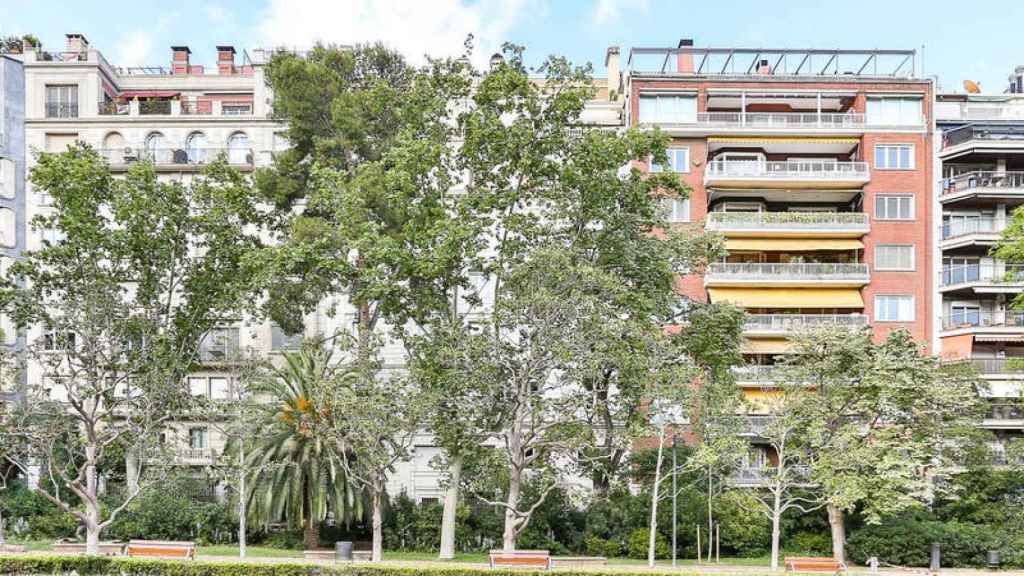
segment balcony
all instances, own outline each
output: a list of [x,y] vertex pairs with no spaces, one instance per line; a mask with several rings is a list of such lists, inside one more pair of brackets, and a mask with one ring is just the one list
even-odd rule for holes
[[1024,264],[1013,264],[998,262],[968,264],[944,266],[940,274],[940,291],[949,292],[971,290],[979,294],[1015,294],[1024,288]]
[[953,313],[943,319],[943,331],[974,331],[979,328],[1002,328],[1011,329],[1015,333],[1024,327],[1024,312],[996,312],[975,309]]
[[1024,172],[1015,171],[1010,172],[976,171],[947,178],[942,181],[942,189],[939,199],[941,203],[949,203],[969,199],[1009,199],[1024,200]]
[[177,455],[178,463],[186,465],[211,465],[213,462],[213,451],[207,448],[187,448],[181,450]]
[[1024,406],[1017,404],[994,404],[989,407],[989,411],[986,415],[983,423],[983,427],[993,429],[1004,428],[1019,429],[1024,427]]
[[708,162],[704,175],[705,186],[722,187],[765,188],[845,188],[864,186],[870,179],[868,163],[860,161],[826,161],[814,160],[785,161],[728,160],[713,160]]
[[231,363],[240,359],[240,345],[239,330],[234,328],[211,330],[200,343],[198,350],[198,360],[204,364],[218,364]]
[[138,102],[138,110],[140,115],[171,115],[172,103],[170,100],[148,100]]
[[206,165],[223,156],[229,164],[241,169],[251,169],[254,165],[254,151],[250,148],[208,147],[204,148],[161,148],[128,147],[124,148],[109,148],[99,149],[100,154],[105,158],[114,170],[126,170],[130,165],[143,161],[151,161],[158,170],[200,170]]
[[664,132],[675,135],[693,135],[713,133],[720,134],[806,134],[857,135],[864,132],[866,126],[865,115],[861,113],[817,112],[743,112],[738,111],[725,111],[699,112],[690,119],[681,118],[675,121],[640,122],[644,125],[656,125]]
[[761,437],[776,418],[774,416],[764,415],[749,415],[744,417],[744,426],[739,435],[750,437]]
[[[730,484],[740,487],[752,487],[761,486],[773,479],[778,472],[777,468],[770,466],[747,466],[735,470],[728,480]],[[784,470],[790,478],[796,478],[798,481],[803,480],[802,485],[811,486],[810,477],[811,471],[808,466],[790,466]]]
[[867,213],[837,212],[712,212],[707,215],[706,229],[721,232],[727,236],[736,237],[748,236],[757,237],[859,237],[870,231],[869,220]]
[[733,366],[732,371],[733,375],[740,386],[749,387],[771,387],[783,377],[782,371],[779,367],[772,365],[760,365],[751,364],[742,366]]
[[855,329],[866,326],[868,322],[867,316],[863,314],[748,314],[745,321],[744,332],[748,334],[780,335],[780,336],[815,328],[826,326],[831,326]]
[[950,220],[944,223],[942,229],[942,239],[939,246],[944,249],[949,249],[973,245],[992,246],[998,241],[1002,232],[1005,228],[1006,221],[988,217],[977,217],[975,218],[959,218],[955,220]]
[[705,278],[705,286],[786,286],[801,287],[812,286],[857,287],[865,285],[870,281],[868,266],[862,263],[713,263],[708,266]]
[[976,150],[992,151],[1024,148],[1024,128],[1019,125],[995,124],[971,124],[945,132],[942,136],[942,149],[939,154],[943,159],[947,159],[968,154]]

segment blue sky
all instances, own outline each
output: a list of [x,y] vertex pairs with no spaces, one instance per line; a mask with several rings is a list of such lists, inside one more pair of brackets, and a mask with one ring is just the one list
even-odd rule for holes
[[693,37],[697,46],[733,46],[779,48],[877,48],[924,49],[924,72],[938,77],[944,90],[960,90],[962,79],[980,80],[984,93],[1002,93],[1011,70],[1024,62],[1024,48],[1020,27],[1024,19],[1024,2],[1009,0],[968,2],[964,0],[862,0],[858,2],[707,0],[325,0],[133,0],[128,3],[86,0],[49,0],[45,2],[0,0],[0,35],[34,32],[48,48],[61,49],[65,32],[81,32],[116,65],[168,65],[170,44],[190,45],[195,63],[211,64],[215,58],[213,45],[232,44],[239,48],[285,45],[301,47],[316,39],[344,43],[381,40],[416,58],[425,53],[450,54],[459,52],[466,33],[474,33],[480,63],[506,39],[526,46],[530,62],[539,62],[546,54],[559,53],[579,62],[592,61],[601,75],[607,45],[622,45],[624,55],[631,46],[674,46],[680,37]]

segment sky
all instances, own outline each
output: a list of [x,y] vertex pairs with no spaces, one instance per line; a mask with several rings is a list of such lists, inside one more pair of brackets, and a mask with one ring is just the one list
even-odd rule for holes
[[984,93],[1003,93],[1014,67],[1024,65],[1023,2],[1019,0],[860,0],[856,2],[805,0],[750,1],[746,0],[187,0],[133,0],[127,3],[87,0],[0,0],[0,36],[34,33],[48,49],[63,49],[65,32],[80,32],[115,66],[170,65],[170,45],[189,45],[193,63],[211,65],[216,59],[214,46],[227,43],[239,49],[282,46],[301,48],[318,41],[348,44],[380,40],[419,62],[425,53],[438,56],[461,54],[467,34],[473,34],[476,47],[473,59],[480,65],[507,40],[525,46],[527,61],[536,66],[549,54],[562,55],[577,63],[592,62],[597,76],[604,75],[604,58],[608,45],[621,46],[624,59],[630,47],[675,47],[680,38],[693,38],[697,47],[918,49],[918,70],[937,77],[943,91],[962,91],[962,80],[979,81]]

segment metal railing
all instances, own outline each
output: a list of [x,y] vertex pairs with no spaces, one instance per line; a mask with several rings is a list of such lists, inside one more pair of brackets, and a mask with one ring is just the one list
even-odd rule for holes
[[974,140],[991,141],[1024,141],[1024,127],[1012,125],[977,125],[971,124],[943,133],[942,148],[950,147]]
[[709,277],[720,279],[761,280],[791,280],[795,279],[812,280],[866,280],[869,274],[867,264],[859,263],[730,263],[711,263],[708,267],[707,273]]
[[947,317],[943,319],[943,328],[947,330],[969,327],[1024,327],[1024,312],[994,312],[974,309],[976,310],[964,310],[953,312]]
[[146,100],[139,102],[139,115],[171,115],[171,100]]
[[867,162],[855,161],[806,160],[794,161],[723,160],[722,160],[713,160],[707,163],[705,178],[754,178],[777,179],[822,180],[847,180],[851,179],[866,180],[869,174]]
[[45,113],[47,118],[77,118],[79,113],[78,103],[61,103],[47,102],[45,105]]
[[128,164],[140,161],[150,161],[158,165],[198,166],[207,164],[224,155],[230,165],[249,166],[254,165],[254,155],[252,148],[234,148],[216,147],[194,148],[145,148],[125,147],[127,148],[102,149],[98,150],[107,160],[112,165]]
[[868,229],[869,221],[867,213],[843,212],[710,212],[707,216],[706,225],[708,229],[798,229],[835,231]]
[[834,326],[855,328],[867,325],[868,320],[866,315],[862,314],[747,314],[745,324],[745,331],[767,331],[790,332],[813,327],[828,326]]
[[975,188],[1024,189],[1024,172],[1017,171],[1011,172],[977,171],[962,174],[942,180],[942,195],[947,195]]
[[56,62],[84,62],[88,61],[88,51],[67,51],[59,52],[38,50],[36,54],[37,61]]
[[221,101],[221,114],[226,116],[241,115],[251,115],[253,112],[253,106],[251,102],[243,102]]
[[727,112],[701,112],[697,114],[697,123],[703,126],[729,128],[740,127],[775,128],[783,129],[790,128],[813,128],[838,129],[863,127],[865,123],[865,115],[861,113],[833,113],[829,112],[817,113],[801,113],[797,112],[783,113],[749,112],[729,111]]
[[987,358],[971,357],[970,360],[976,369],[981,374],[1017,374],[1024,373],[1024,358]]
[[734,376],[738,382],[746,382],[762,384],[770,384],[776,382],[782,375],[780,368],[772,365],[752,365],[734,366],[732,370]]
[[[625,66],[632,74],[714,75],[752,76],[756,78],[798,76],[839,79],[855,79],[865,77],[915,77],[915,50],[893,50],[777,49],[734,47],[711,48],[690,46],[673,47],[631,47]],[[685,60],[686,66],[680,66]]]
[[207,461],[212,460],[212,451],[207,448],[185,448],[180,451],[178,455],[181,460],[190,461]]
[[1024,283],[1024,264],[1011,264],[999,262],[995,263],[980,263],[948,266],[944,266],[940,274],[940,285],[945,286],[974,283],[1011,284]]
[[987,233],[998,233],[1005,229],[1005,221],[1000,220],[990,217],[979,217],[975,218],[962,218],[949,221],[943,224],[942,231],[942,239],[950,239],[974,234]]

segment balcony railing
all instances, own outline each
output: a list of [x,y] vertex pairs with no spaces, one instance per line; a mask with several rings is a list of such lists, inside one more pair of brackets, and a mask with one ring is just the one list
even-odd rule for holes
[[184,461],[189,462],[207,462],[212,460],[212,451],[207,448],[185,448],[179,452],[179,458]]
[[834,129],[864,128],[865,123],[865,115],[861,113],[797,113],[731,112],[701,112],[697,114],[697,123],[701,126],[727,128],[749,127],[775,129],[792,129],[811,128]]
[[172,104],[170,100],[148,100],[139,102],[139,115],[170,115]]
[[802,230],[813,231],[817,230],[832,231],[867,231],[869,224],[868,215],[864,213],[846,212],[710,212],[707,216],[706,227],[711,230],[727,229],[732,230]]
[[1024,192],[1024,172],[1009,172],[978,171],[962,174],[943,180],[942,195],[948,195],[972,189],[981,188],[1014,189]]
[[752,332],[780,332],[785,333],[823,326],[835,326],[853,328],[861,327],[867,325],[867,316],[863,314],[750,314],[746,316],[745,330]]
[[865,180],[869,177],[868,163],[860,161],[822,161],[818,160],[780,161],[733,160],[713,160],[708,163],[704,178],[724,178],[798,180]]
[[254,162],[254,154],[252,148],[226,148],[222,147],[188,148],[144,148],[126,147],[124,148],[107,148],[99,149],[100,154],[112,165],[120,166],[141,161],[150,161],[157,165],[198,166],[207,164],[217,159],[223,155],[231,165],[242,166],[252,166]]
[[59,103],[47,102],[45,105],[46,118],[77,118],[79,114],[78,103]]
[[737,381],[743,383],[752,383],[769,385],[775,383],[782,375],[780,368],[772,365],[752,365],[736,366],[732,368],[733,374]]
[[795,280],[816,281],[865,281],[869,278],[868,265],[861,263],[713,263],[708,266],[707,277],[722,280],[763,281],[788,281]]
[[985,358],[973,357],[969,360],[980,374],[994,375],[1001,374],[1019,374],[1024,373],[1024,358]]
[[1024,420],[1024,406],[1017,404],[995,404],[989,407],[989,413],[985,418],[995,420]]
[[1024,141],[1024,127],[1014,126],[968,125],[943,133],[943,149],[975,140],[990,142],[995,141]]
[[112,115],[129,115],[130,113],[131,105],[127,102],[117,102],[111,101],[109,102],[103,102],[99,104],[98,113],[103,116]]
[[948,330],[971,327],[1024,327],[1024,312],[993,312],[974,309],[975,310],[961,310],[951,313],[943,322],[943,329]]
[[942,239],[949,239],[978,234],[992,234],[1001,232],[1005,227],[1005,222],[989,217],[980,217],[978,218],[960,219],[949,221],[943,224],[942,231]]
[[988,284],[1017,284],[1024,283],[1024,264],[990,263],[978,263],[961,265],[944,266],[940,274],[940,285],[945,286],[953,286],[961,284],[983,283]]
[[[731,483],[742,485],[752,485],[761,484],[770,480],[777,474],[777,468],[770,466],[764,466],[752,467],[742,467],[734,471],[730,479]],[[798,480],[803,480],[810,481],[810,468],[806,466],[789,466],[785,471],[790,478],[794,478]]]
[[198,351],[199,362],[208,363],[228,362],[239,358],[239,333],[238,329],[222,329],[213,331],[206,335],[200,344]]
[[183,115],[211,115],[213,112],[213,101],[186,100],[182,100],[180,104],[180,113]]

